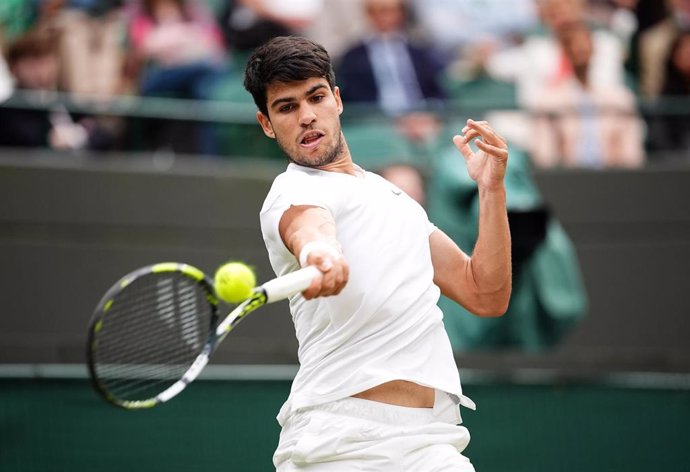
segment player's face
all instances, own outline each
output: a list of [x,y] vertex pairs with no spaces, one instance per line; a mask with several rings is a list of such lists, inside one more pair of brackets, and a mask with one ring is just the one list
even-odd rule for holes
[[331,90],[325,78],[311,78],[304,81],[272,84],[267,89],[268,117],[258,112],[257,117],[266,135],[277,140],[278,144],[292,162],[308,167],[321,167],[337,161],[345,155],[339,117],[343,109],[338,88]]

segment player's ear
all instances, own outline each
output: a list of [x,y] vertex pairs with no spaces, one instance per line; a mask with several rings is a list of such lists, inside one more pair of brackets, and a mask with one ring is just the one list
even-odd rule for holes
[[269,118],[260,111],[257,111],[256,117],[258,121],[261,126],[264,133],[267,137],[275,139],[275,134],[273,130],[272,125]]
[[340,94],[340,90],[338,86],[334,86],[333,92],[336,102],[339,115],[340,114],[342,114],[343,110],[343,105],[342,100]]

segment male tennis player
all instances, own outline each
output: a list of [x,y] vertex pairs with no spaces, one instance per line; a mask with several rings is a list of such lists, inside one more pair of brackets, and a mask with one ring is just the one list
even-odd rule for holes
[[[261,226],[272,266],[279,276],[306,265],[315,265],[324,273],[304,293],[289,300],[298,340],[300,367],[289,396],[277,418],[283,429],[273,461],[278,471],[474,471],[472,464],[461,453],[469,442],[469,432],[461,424],[458,404],[473,408],[473,403],[462,394],[459,375],[437,301],[441,292],[480,316],[499,316],[506,310],[511,290],[510,240],[503,181],[508,155],[506,142],[484,122],[469,121],[454,141],[479,187],[481,217],[478,240],[471,258],[429,221],[424,209],[392,184],[354,164],[339,122],[343,107],[328,54],[323,47],[304,38],[280,36],[257,49],[248,62],[244,81],[258,108],[257,118],[266,136],[275,139],[290,160],[287,170],[276,178],[260,212]],[[473,139],[479,151],[475,152],[468,145]]]

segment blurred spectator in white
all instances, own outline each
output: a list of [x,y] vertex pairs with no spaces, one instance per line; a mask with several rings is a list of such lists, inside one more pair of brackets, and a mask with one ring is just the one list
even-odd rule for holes
[[63,106],[53,105],[59,86],[60,64],[56,38],[45,30],[37,30],[25,34],[12,42],[7,51],[7,62],[14,77],[17,93],[29,92],[26,106],[19,106],[4,104],[0,107],[0,146],[23,147],[47,147],[63,150],[96,149],[105,149],[111,146],[114,138],[110,130],[104,127],[95,119],[87,117],[76,118],[71,116]]
[[605,25],[611,32],[618,36],[622,43],[627,47],[630,43],[639,26],[636,14],[639,0],[589,0],[590,5],[589,8],[590,12],[589,17],[597,24]]
[[441,81],[445,66],[440,60],[433,48],[425,44],[414,42],[406,29],[408,21],[406,7],[402,0],[365,0],[364,7],[371,30],[363,39],[346,50],[336,67],[342,99],[346,102],[377,104],[384,111],[394,115],[415,109],[423,108],[427,105],[444,101],[447,97]]
[[486,58],[495,49],[512,45],[538,24],[538,18],[534,0],[459,0],[413,0],[412,4],[417,22],[426,35],[454,61],[453,74],[456,79],[468,80],[474,78]]
[[7,99],[11,95],[13,87],[13,80],[10,72],[5,60],[3,56],[0,56],[0,101]]
[[[6,52],[10,45],[18,38],[38,24],[43,28],[47,25],[65,0],[0,0],[0,51]],[[12,94],[14,86],[14,80],[7,66],[4,58],[0,58],[0,100],[4,100]]]
[[640,73],[641,91],[646,98],[656,98],[661,91],[665,78],[665,64],[674,40],[680,32],[690,30],[690,0],[667,0],[669,7],[669,12],[667,17],[656,25],[650,28],[642,34],[639,41],[640,59]]
[[[545,87],[573,74],[573,70],[558,40],[559,32],[563,26],[586,20],[586,0],[537,0],[540,15],[548,34],[529,35],[520,46],[497,52],[490,57],[486,65],[490,75],[497,79],[516,82],[518,103],[523,106],[531,106]],[[620,40],[608,30],[596,29],[593,33],[593,47],[592,56],[588,70],[589,75],[588,82],[597,86],[617,86],[624,83],[624,49]]]
[[[559,31],[566,25],[581,21],[585,21],[587,17],[586,0],[535,0],[541,24],[539,28],[527,35],[519,45],[495,51],[490,54],[483,64],[484,72],[493,80],[514,84],[517,104],[520,108],[531,108],[542,92],[548,86],[573,75],[572,68],[558,40]],[[593,53],[588,70],[590,75],[588,83],[599,86],[618,86],[624,84],[624,47],[620,40],[612,33],[604,29],[597,28],[593,34]],[[500,133],[516,146],[526,149],[531,148],[530,119],[524,112],[507,110],[492,112],[489,118]]]
[[650,117],[651,134],[650,139],[650,148],[656,151],[671,151],[675,153],[681,152],[682,157],[687,158],[690,153],[690,31],[678,35],[672,44],[665,66],[664,82],[662,86],[660,96],[664,101],[657,115]]
[[531,152],[534,163],[539,167],[586,167],[593,168],[616,167],[637,167],[643,164],[643,129],[641,120],[637,114],[635,97],[625,86],[612,84],[600,84],[592,81],[590,72],[594,51],[594,34],[584,22],[577,22],[559,29],[559,40],[574,75],[560,78],[556,83],[550,83],[533,102],[535,116]]
[[229,0],[221,16],[221,25],[228,48],[233,51],[249,52],[274,37],[295,34],[302,34],[307,27],[320,15],[322,8],[322,0],[292,0],[288,1],[274,0]]
[[414,0],[413,4],[415,14],[420,25],[427,33],[435,43],[445,48],[452,49],[486,40],[501,42],[510,40],[511,36],[523,34],[535,26],[538,20],[534,0],[512,0],[508,2],[504,0]]
[[62,70],[62,85],[65,91],[98,99],[110,97],[122,91],[123,79],[123,32],[125,25],[122,0],[65,0],[56,20],[60,31],[60,50]]
[[364,36],[367,29],[367,21],[365,11],[363,6],[364,0],[322,0],[323,5],[317,21],[313,21],[304,31],[304,35],[324,46],[332,58],[337,61],[342,55],[346,48]]

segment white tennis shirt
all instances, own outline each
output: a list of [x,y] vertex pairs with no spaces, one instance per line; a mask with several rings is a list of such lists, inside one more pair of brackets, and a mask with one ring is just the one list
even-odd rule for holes
[[357,168],[359,176],[311,169],[291,163],[275,180],[264,202],[260,215],[262,232],[273,269],[278,276],[298,269],[300,265],[281,240],[278,227],[283,213],[292,205],[312,205],[327,209],[334,217],[338,239],[350,268],[349,281],[339,295],[306,300],[300,294],[290,298],[290,308],[299,345],[298,353],[300,368],[292,384],[291,392],[277,417],[281,426],[296,409],[338,400],[391,380],[406,380],[449,393],[455,402],[472,407],[472,401],[462,396],[459,374],[437,302],[441,291],[433,282],[434,272],[430,254],[429,235],[437,229],[429,220],[423,208],[394,185],[377,175]]

